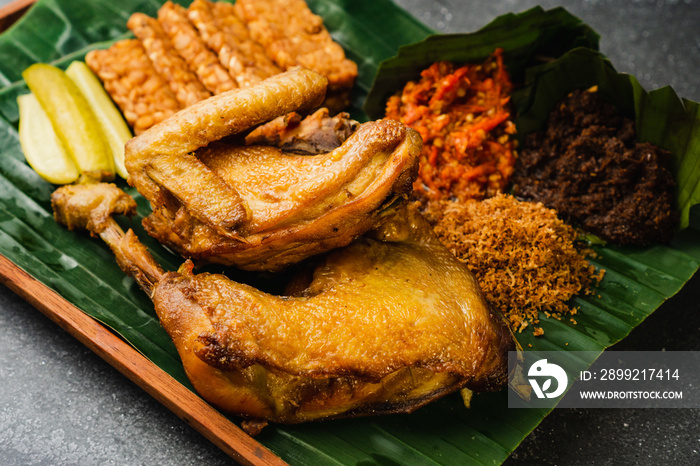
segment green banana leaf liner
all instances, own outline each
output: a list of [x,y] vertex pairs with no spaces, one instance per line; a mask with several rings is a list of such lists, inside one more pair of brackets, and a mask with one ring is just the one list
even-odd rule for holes
[[[18,141],[16,96],[27,91],[20,72],[34,62],[49,62],[65,68],[72,59],[82,59],[88,50],[105,47],[122,38],[131,37],[125,25],[130,14],[139,10],[153,16],[162,2],[155,0],[82,0],[40,0],[18,23],[0,37],[0,164],[0,253],[87,313],[108,326],[183,385],[190,387],[172,342],[160,326],[148,298],[121,272],[108,248],[87,234],[67,231],[53,220],[49,199],[54,187],[40,179],[26,164]],[[356,61],[360,71],[350,113],[360,120],[382,116],[385,99],[437,58],[464,61],[484,59],[496,46],[504,47],[507,66],[524,85],[518,107],[535,129],[548,104],[540,102],[540,90],[551,73],[559,73],[556,60],[530,74],[527,68],[554,60],[579,45],[597,49],[598,35],[578,19],[561,9],[545,11],[540,8],[499,17],[479,32],[459,35],[464,42],[456,44],[442,36],[430,37],[422,58],[413,46],[401,50],[402,62],[380,62],[394,55],[400,46],[427,38],[434,32],[387,0],[307,0],[311,9],[322,17],[332,36],[344,46],[349,57]],[[547,414],[549,409],[507,409],[506,392],[476,395],[468,411],[457,394],[428,405],[413,414],[333,421],[294,426],[268,426],[256,439],[291,464],[500,464]],[[585,350],[599,352],[623,338],[665,300],[674,295],[700,266],[700,236],[691,218],[690,226],[679,233],[670,245],[647,248],[599,248],[602,257],[596,265],[608,270],[594,297],[576,298],[574,304],[581,308],[577,325],[544,318],[545,336],[536,338],[526,331],[517,336],[522,344],[542,350]],[[692,128],[683,131],[672,119],[654,137],[688,150],[678,152],[676,169],[682,191],[697,185],[697,151],[691,155],[698,120],[697,106],[688,121]],[[175,269],[181,261],[145,234],[139,221],[151,211],[146,201],[122,182],[139,203],[137,218],[119,220],[125,228],[132,227],[166,269]],[[685,115],[691,103],[681,102],[669,91],[661,91],[646,105],[659,107],[658,115]],[[256,284],[268,279],[225,269],[230,278]],[[697,188],[684,198],[679,192],[680,207],[695,203]],[[644,92],[633,87],[634,103]],[[642,125],[657,128],[654,119]]]

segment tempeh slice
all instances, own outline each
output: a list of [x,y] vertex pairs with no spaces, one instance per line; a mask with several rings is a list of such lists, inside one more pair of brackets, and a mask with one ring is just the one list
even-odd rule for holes
[[273,75],[279,74],[282,70],[275,65],[266,54],[264,48],[251,39],[246,27],[235,14],[231,4],[220,2],[213,3],[206,0],[194,0],[188,9],[188,17],[196,27],[207,45],[218,54],[219,59],[236,81],[239,87],[247,87]]
[[190,70],[187,64],[179,55],[156,19],[141,13],[133,13],[127,23],[127,27],[132,30],[137,38],[141,41],[148,56],[157,72],[166,79],[175,96],[182,106],[187,107],[212,95],[199,80],[194,72]]
[[181,107],[165,81],[155,70],[140,42],[135,39],[117,41],[109,49],[89,51],[85,58],[86,63],[102,82],[105,88],[122,112],[135,134],[139,134],[178,111]]
[[252,38],[263,46],[267,53],[278,66],[285,70],[295,66],[299,66],[313,70],[329,79],[329,96],[348,96],[357,75],[357,65],[346,57],[342,47],[333,41],[321,18],[312,12],[303,0],[237,0],[233,8],[238,16],[245,22]]
[[194,71],[201,82],[211,93],[217,94],[239,87],[220,62],[216,54],[209,49],[187,16],[187,9],[168,0],[158,11],[158,19],[162,28],[170,39],[172,44],[179,54],[187,63],[190,69]]

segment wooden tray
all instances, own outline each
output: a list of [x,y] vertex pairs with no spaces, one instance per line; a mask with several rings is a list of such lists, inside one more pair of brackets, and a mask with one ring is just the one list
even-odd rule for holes
[[56,323],[91,350],[131,380],[238,462],[251,465],[285,465],[286,463],[248,435],[226,417],[149,360],[99,322],[88,316],[79,309],[42,283],[35,279],[5,257],[0,254],[0,282],[13,291]]
[[[149,360],[113,332],[20,268],[4,256],[0,255],[0,282],[4,284],[136,384],[239,463],[250,465],[283,465],[287,464],[258,442],[249,436],[226,417]],[[36,0],[16,0],[0,8],[0,32],[10,27]]]
[[20,17],[24,14],[24,12],[37,0],[15,0],[5,5],[0,7],[0,32],[3,31],[9,27]]

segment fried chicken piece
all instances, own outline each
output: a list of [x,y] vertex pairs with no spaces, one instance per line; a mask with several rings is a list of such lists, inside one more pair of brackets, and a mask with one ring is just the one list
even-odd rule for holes
[[297,66],[303,66],[327,77],[329,81],[329,90],[325,106],[335,110],[340,110],[349,104],[349,95],[358,73],[357,66],[353,61],[347,59],[341,46],[333,41],[320,16],[313,14],[303,0],[237,0],[234,7],[236,13],[246,24],[252,38],[263,46],[267,53],[278,66],[284,70]]
[[142,13],[133,13],[127,22],[127,27],[133,31],[135,35],[141,42],[154,68],[168,83],[173,93],[182,106],[186,107],[207,98],[211,95],[199,80],[196,75],[179,55],[157,20]]
[[[160,322],[173,340],[190,381],[201,396],[220,409],[261,422],[296,423],[318,419],[411,411],[437,398],[457,390],[498,390],[507,382],[507,351],[516,349],[514,339],[502,317],[489,309],[472,274],[433,235],[429,225],[418,215],[404,209],[367,237],[327,255],[313,271],[312,279],[294,296],[275,296],[217,274],[192,274],[192,263],[188,261],[176,272],[163,272],[131,230],[125,236],[113,219],[92,225],[113,250],[122,269],[134,277],[152,300]],[[56,218],[68,220],[74,227],[92,217],[85,202],[72,203],[72,194],[61,188],[53,195]],[[110,196],[104,200],[107,209],[114,205]],[[77,189],[90,190],[96,185],[82,185]]]
[[331,118],[327,108],[322,108],[305,118],[295,112],[280,117],[257,128],[246,136],[245,141],[246,145],[273,145],[286,152],[291,152],[296,154],[313,155],[331,151],[341,145],[359,126],[358,122],[350,119],[349,114],[343,112]]
[[239,87],[220,62],[216,54],[209,49],[187,16],[187,9],[168,0],[158,11],[158,20],[163,30],[168,36],[173,46],[178,53],[195,73],[205,88],[213,94],[218,94]]
[[130,183],[151,202],[153,212],[143,223],[149,233],[184,256],[203,262],[218,262],[252,270],[278,270],[312,255],[346,245],[359,235],[376,226],[388,209],[409,193],[416,174],[421,142],[416,132],[395,121],[384,120],[362,124],[339,148],[313,156],[294,155],[271,146],[241,146],[217,141],[288,113],[316,106],[323,99],[326,79],[310,70],[294,70],[269,78],[258,85],[221,94],[181,111],[168,120],[126,143],[126,162]]
[[165,80],[157,73],[139,41],[135,39],[117,41],[109,49],[101,50],[95,50],[88,52],[85,58],[86,63],[102,82],[105,89],[121,110],[126,120],[137,135],[178,111],[181,107]]
[[135,201],[114,184],[110,183],[100,183],[96,184],[88,184],[66,185],[61,189],[54,192],[51,199],[55,221],[64,225],[70,230],[79,229],[85,229],[94,235],[99,235],[110,223],[109,219],[114,214],[118,214],[131,216],[135,214],[137,206]]
[[275,65],[266,54],[262,46],[251,38],[246,27],[233,12],[233,5],[223,2],[212,3],[206,0],[194,0],[187,10],[188,17],[198,30],[202,38],[211,50],[217,53],[220,61],[234,78],[239,87],[246,87],[279,73],[283,71]]

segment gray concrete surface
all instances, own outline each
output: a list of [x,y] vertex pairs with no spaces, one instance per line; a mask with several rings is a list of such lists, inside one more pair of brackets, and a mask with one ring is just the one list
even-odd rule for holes
[[[37,311],[5,288],[0,286],[0,464],[7,465],[143,465],[232,465],[231,460],[203,437]],[[428,25],[442,32],[474,31],[498,15],[511,11],[519,12],[537,4],[549,8],[560,4],[595,28],[602,35],[601,48],[619,70],[635,74],[648,91],[670,83],[681,96],[700,102],[700,0],[657,0],[523,1],[510,0],[450,1],[400,0],[396,1]],[[522,444],[507,461],[508,465],[550,464],[555,465],[615,465],[700,464],[700,410],[607,410],[555,410]],[[700,350],[700,277],[696,276],[677,297],[668,302],[614,349],[641,350]]]

